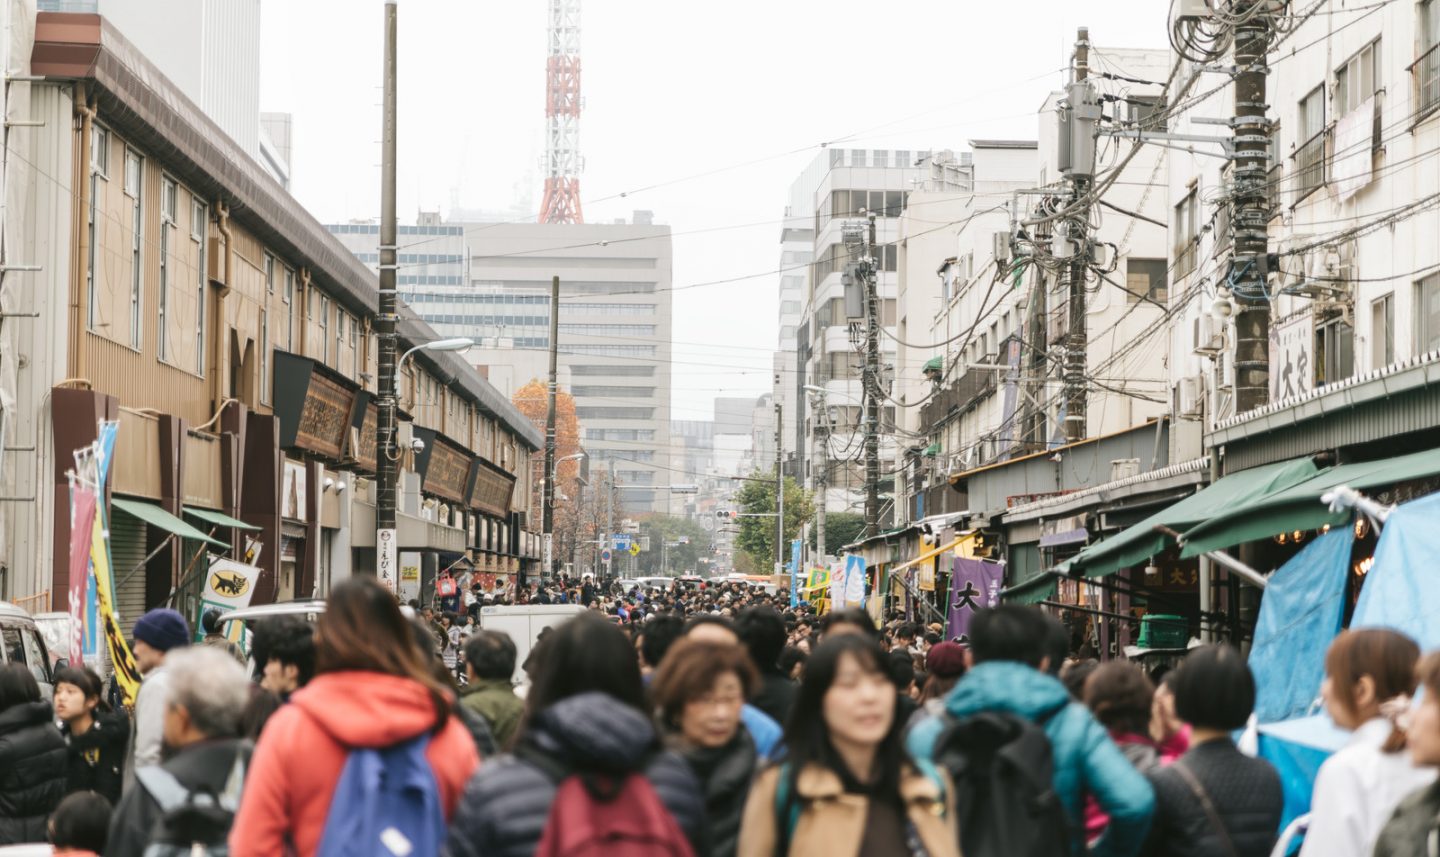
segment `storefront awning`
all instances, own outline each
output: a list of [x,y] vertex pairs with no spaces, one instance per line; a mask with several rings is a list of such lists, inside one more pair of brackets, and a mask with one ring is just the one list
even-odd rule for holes
[[1440,474],[1440,450],[1433,449],[1371,462],[1346,464],[1326,469],[1293,486],[1226,508],[1184,533],[1182,556],[1189,557],[1230,547],[1245,542],[1269,538],[1283,532],[1316,530],[1326,525],[1337,526],[1348,524],[1353,514],[1349,509],[1333,514],[1320,498],[1331,489],[1343,484],[1361,491]]
[[1052,570],[1043,572],[1031,579],[1001,591],[1000,596],[1005,603],[1016,604],[1033,604],[1053,598],[1057,591],[1060,573]]
[[165,531],[184,538],[206,542],[222,549],[229,549],[229,545],[210,537],[181,519],[150,503],[114,497],[111,501],[112,508],[125,512]]
[[1257,500],[1280,493],[1316,476],[1321,471],[1310,459],[1305,458],[1262,466],[1226,476],[1208,487],[1152,515],[1110,538],[1088,547],[1060,567],[1069,574],[1083,573],[1086,577],[1100,577],[1139,563],[1163,551],[1174,542],[1158,526],[1183,533],[1211,519],[1239,509],[1248,508]]
[[186,506],[182,508],[185,514],[218,526],[253,531],[259,531],[260,527],[252,525],[219,512],[207,509]]
[[892,569],[891,574],[902,572],[914,566],[931,559],[947,551],[954,550],[965,543],[974,539],[973,531],[958,537],[948,544],[936,547],[923,553],[919,556]]

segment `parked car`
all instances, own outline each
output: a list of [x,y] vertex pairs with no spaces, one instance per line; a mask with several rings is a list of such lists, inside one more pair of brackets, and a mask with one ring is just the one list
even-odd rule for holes
[[9,602],[0,601],[0,662],[23,665],[30,670],[41,687],[42,693],[48,701],[53,698],[53,668],[47,648],[34,618],[21,608]]

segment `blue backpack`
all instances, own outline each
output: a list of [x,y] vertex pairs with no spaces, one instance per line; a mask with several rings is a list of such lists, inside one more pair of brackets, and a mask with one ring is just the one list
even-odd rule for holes
[[337,784],[316,857],[425,857],[439,853],[447,832],[437,780],[425,754],[432,736],[428,733],[383,749],[352,748]]

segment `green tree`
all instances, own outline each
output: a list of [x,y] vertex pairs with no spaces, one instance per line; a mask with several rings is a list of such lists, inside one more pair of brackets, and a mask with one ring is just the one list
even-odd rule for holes
[[[838,555],[842,546],[852,543],[859,539],[864,531],[865,522],[863,514],[850,512],[831,512],[826,515],[826,554]],[[812,549],[817,549],[818,528],[812,527],[810,541]]]
[[[775,481],[759,471],[751,479],[747,480],[736,496],[735,508],[740,512],[751,514],[769,514],[773,517],[748,517],[738,519],[739,531],[736,541],[737,548],[747,554],[762,573],[772,568],[775,558],[776,522],[773,515],[776,511]],[[793,479],[786,477],[784,491],[784,538],[787,543],[797,537],[802,526],[813,518],[814,506],[809,492],[800,487]]]
[[651,576],[663,574],[667,565],[670,573],[677,576],[697,573],[702,552],[708,551],[710,540],[708,532],[695,520],[665,515],[652,515],[640,521],[640,536],[650,538],[650,549],[639,554],[637,558],[637,567],[642,575]]

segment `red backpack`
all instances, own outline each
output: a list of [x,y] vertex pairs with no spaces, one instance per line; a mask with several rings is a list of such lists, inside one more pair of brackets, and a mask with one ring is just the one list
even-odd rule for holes
[[686,836],[643,773],[636,772],[620,777],[590,774],[571,774],[561,778],[535,857],[694,857],[694,852]]

